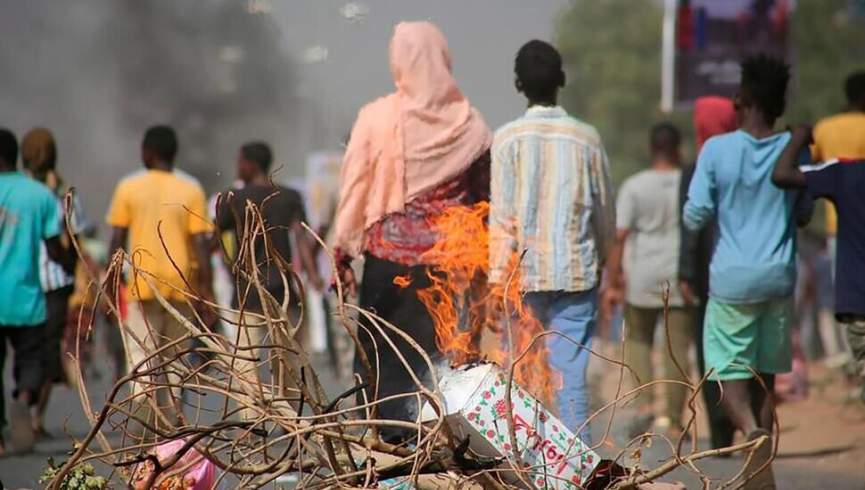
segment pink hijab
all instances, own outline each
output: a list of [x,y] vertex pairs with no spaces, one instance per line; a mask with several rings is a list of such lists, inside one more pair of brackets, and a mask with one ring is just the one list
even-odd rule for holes
[[344,159],[341,175],[340,199],[334,227],[336,249],[354,257],[361,252],[364,230],[387,215],[404,211],[406,203],[464,172],[491,145],[491,133],[481,115],[473,108],[457,86],[452,74],[449,50],[444,36],[436,26],[428,22],[403,22],[396,25],[390,46],[390,66],[397,91],[362,108],[355,123]]

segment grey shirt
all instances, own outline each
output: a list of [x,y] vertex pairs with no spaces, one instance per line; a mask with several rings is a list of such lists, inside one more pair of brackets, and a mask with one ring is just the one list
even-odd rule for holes
[[625,299],[628,304],[640,307],[662,307],[665,284],[669,283],[670,291],[669,306],[684,306],[678,286],[678,268],[680,248],[680,238],[679,187],[681,178],[681,169],[661,171],[650,169],[639,172],[626,180],[620,190],[617,203],[617,229],[630,231],[625,245],[623,264],[626,281]]

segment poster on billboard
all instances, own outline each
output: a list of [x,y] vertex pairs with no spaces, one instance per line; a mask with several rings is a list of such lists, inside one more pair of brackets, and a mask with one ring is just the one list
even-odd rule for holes
[[666,5],[664,43],[665,59],[664,74],[666,94],[662,103],[665,109],[689,107],[697,97],[708,95],[733,96],[739,80],[741,60],[750,55],[763,53],[791,60],[789,20],[795,6],[794,0],[667,0]]

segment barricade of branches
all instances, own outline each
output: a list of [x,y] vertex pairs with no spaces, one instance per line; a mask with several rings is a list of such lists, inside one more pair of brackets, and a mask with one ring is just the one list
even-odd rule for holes
[[[425,360],[432,383],[412,374],[417,391],[388,398],[378,397],[374,380],[349,387],[340,395],[328,397],[314,363],[297,336],[302,323],[291,284],[303,284],[292,268],[270,249],[265,222],[254,205],[247,203],[245,225],[232,268],[243,296],[253,290],[261,299],[261,312],[222,306],[196,292],[189,278],[183,278],[185,287],[165,283],[137,267],[129,255],[119,251],[112,257],[107,276],[115,280],[105,285],[95,274],[92,278],[91,301],[102,301],[112,310],[128,351],[140,352],[126,374],[108,392],[104,400],[93,400],[80,369],[76,369],[80,401],[92,427],[84,438],[76,441],[71,457],[54,472],[48,489],[59,489],[65,477],[79,465],[98,461],[112,469],[109,481],[138,488],[183,488],[184,474],[204,460],[216,467],[216,484],[256,489],[273,483],[282,475],[294,474],[299,488],[375,488],[383,480],[405,476],[416,488],[514,488],[528,485],[518,451],[492,459],[469,451],[469,441],[456,438],[448,425],[434,361],[408,335],[375,314],[345,301],[341,284],[336,283],[335,319],[360,346],[357,329],[376,329],[384,344],[375,349],[394,349],[409,372],[411,368],[393,340],[401,338]],[[750,455],[765,439],[719,450],[695,453],[697,396],[705,379],[693,384],[685,382],[691,391],[688,428],[693,440],[670,441],[675,457],[655,469],[617,472],[597,487],[636,488],[681,467],[699,473],[694,461],[706,457],[743,451]],[[166,336],[152,316],[144,315],[147,328],[139,332],[122,319],[116,292],[124,267],[127,274],[139,277],[153,292],[161,314],[181,328],[175,336]],[[380,418],[377,408],[381,403],[400,398],[417,406],[429,405],[437,416],[422,422]],[[283,282],[286,297],[274,298],[264,286],[259,262],[262,246]],[[591,418],[609,413],[608,432],[619,402],[659,382],[626,393],[621,383],[628,366],[606,358],[621,369],[617,396]],[[410,444],[392,444],[378,435],[384,427],[407,429],[415,434]],[[358,350],[359,362],[368,367],[378,352]],[[509,385],[524,352],[512,356]],[[166,288],[185,297],[182,302],[167,298]],[[82,317],[79,328],[90,328],[94,319]],[[214,330],[215,319],[233,328]],[[728,487],[741,486],[742,478],[723,483]],[[168,455],[157,449],[173,442]],[[254,338],[247,333],[255,327],[262,333]],[[536,336],[531,343],[542,341],[549,332]],[[509,438],[516,440],[512,423]]]

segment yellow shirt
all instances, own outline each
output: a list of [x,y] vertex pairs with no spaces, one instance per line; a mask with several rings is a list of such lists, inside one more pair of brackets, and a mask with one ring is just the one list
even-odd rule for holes
[[[203,189],[194,178],[180,171],[141,170],[126,177],[116,187],[106,221],[110,226],[128,228],[129,249],[133,262],[139,270],[153,275],[159,292],[168,299],[181,300],[185,297],[169,285],[186,290],[181,274],[192,282],[194,249],[193,235],[210,231],[212,226],[207,220],[206,201]],[[143,300],[153,299],[154,295],[147,285],[141,274],[131,274],[136,279],[129,284],[130,298]],[[170,259],[166,249],[170,252]]]
[[[813,157],[815,161],[825,161],[838,158],[860,159],[865,157],[865,112],[847,112],[823,119],[815,127],[813,133],[814,138]],[[826,230],[828,234],[835,235],[837,228],[837,215],[833,205],[827,201],[826,210]]]

